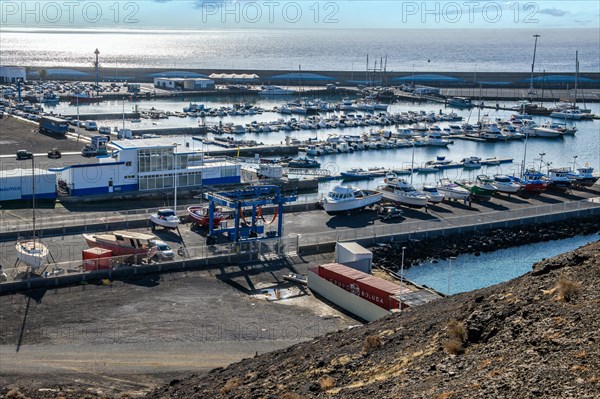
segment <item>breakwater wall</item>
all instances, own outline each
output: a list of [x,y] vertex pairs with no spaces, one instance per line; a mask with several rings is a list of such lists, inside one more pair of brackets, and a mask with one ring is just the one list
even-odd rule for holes
[[[528,88],[530,84],[530,72],[477,72],[476,79],[473,71],[464,72],[452,71],[422,72],[414,71],[375,73],[369,74],[368,80],[365,74],[354,71],[327,71],[303,70],[301,76],[297,71],[283,70],[244,70],[237,73],[255,74],[260,77],[254,81],[239,82],[223,80],[216,80],[217,84],[245,83],[256,84],[280,84],[294,86],[323,86],[328,83],[338,83],[344,86],[369,85],[375,86],[382,85],[420,84],[439,87],[479,87],[479,82],[485,82],[485,86],[490,86]],[[153,82],[154,77],[158,76],[169,77],[192,77],[208,76],[214,73],[230,74],[232,70],[212,69],[185,69],[169,70],[154,68],[120,68],[115,71],[111,69],[111,75],[104,75],[100,70],[100,81],[106,81],[125,80],[137,82]],[[546,89],[563,89],[572,88],[575,76],[574,71],[538,74],[534,76],[536,87],[543,85]],[[95,80],[95,71],[93,67],[74,67],[67,69],[62,68],[52,72],[52,76],[62,80],[86,80],[85,77],[67,72],[71,71],[78,71],[87,74],[87,80],[91,81]],[[600,84],[600,72],[580,72],[579,88],[598,88]],[[53,67],[30,67],[29,69],[37,76],[36,70],[44,69],[50,72]],[[62,70],[66,71],[64,75],[59,74]]]

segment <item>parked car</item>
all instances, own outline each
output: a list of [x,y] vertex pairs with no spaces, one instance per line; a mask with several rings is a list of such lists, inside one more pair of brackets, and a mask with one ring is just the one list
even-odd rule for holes
[[82,148],[81,153],[83,156],[88,157],[96,156],[97,154],[97,150],[90,146],[86,146]]
[[61,151],[57,148],[53,148],[47,153],[48,158],[57,159],[62,157]]
[[157,240],[153,240],[149,242],[152,246],[156,247],[156,252],[154,256],[157,259],[161,261],[170,260],[174,259],[174,251],[170,247],[170,246],[163,241]]
[[31,159],[33,158],[33,154],[29,151],[25,150],[19,150],[16,152],[16,156],[17,160],[22,160]]
[[403,211],[400,209],[394,206],[381,206],[378,210],[377,214],[380,220],[389,220],[391,219],[403,217]]
[[97,123],[94,121],[88,120],[84,122],[84,126],[85,130],[92,131],[98,130],[97,129]]

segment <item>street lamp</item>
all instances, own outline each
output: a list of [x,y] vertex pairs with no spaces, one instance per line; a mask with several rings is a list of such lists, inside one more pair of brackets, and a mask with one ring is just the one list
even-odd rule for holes
[[174,207],[175,215],[177,215],[177,185],[178,181],[177,166],[177,159],[176,152],[178,144],[177,143],[173,143],[173,165],[174,187]]
[[449,259],[448,270],[447,295],[448,296],[450,296],[451,282],[451,270],[452,260],[456,260],[456,257],[450,257]]
[[531,72],[530,87],[529,94],[532,95],[534,94],[533,85],[533,81],[535,62],[537,45],[537,41],[540,36],[542,35],[536,34],[532,36],[536,39],[535,40],[534,49],[532,67]]
[[96,75],[96,88],[98,92],[99,76],[99,62],[98,57],[100,53],[98,49],[96,49],[94,53],[96,57],[95,65]]
[[404,266],[405,252],[406,247],[402,247],[401,267],[400,280],[401,284],[400,297],[400,309],[402,309],[402,292],[404,288],[403,283]]

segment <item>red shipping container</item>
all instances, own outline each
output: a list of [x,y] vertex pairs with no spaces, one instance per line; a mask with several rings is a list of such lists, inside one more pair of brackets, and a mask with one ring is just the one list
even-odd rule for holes
[[390,310],[394,308],[398,308],[398,301],[393,296],[401,292],[401,286],[389,281],[373,276],[369,276],[355,281],[360,290],[360,296],[365,299],[387,310]]
[[396,309],[399,307],[399,300],[393,297],[402,291],[401,286],[392,282],[375,277],[371,275],[340,264],[331,263],[319,266],[318,272],[319,276],[347,291],[352,293],[381,307],[387,310]]
[[319,266],[319,276],[347,291],[353,292],[351,286],[354,285],[355,281],[361,278],[368,277],[369,275],[365,273],[340,264],[332,263]]
[[84,262],[84,269],[88,271],[98,270],[103,269],[110,269],[112,265],[112,252],[111,250],[95,247],[81,251]]

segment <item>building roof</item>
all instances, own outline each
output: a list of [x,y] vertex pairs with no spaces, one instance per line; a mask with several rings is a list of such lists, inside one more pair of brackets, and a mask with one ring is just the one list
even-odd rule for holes
[[159,137],[161,138],[138,139],[134,139],[114,140],[109,143],[121,150],[135,150],[139,149],[160,148],[171,148],[176,147],[176,153],[181,153],[184,151],[179,151],[180,143],[175,143],[173,139],[165,137]]
[[29,176],[35,173],[35,176],[39,176],[54,175],[54,173],[52,170],[48,170],[35,168],[33,172],[31,168],[26,169],[18,169],[4,170],[0,170],[0,179],[18,176]]

